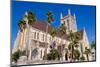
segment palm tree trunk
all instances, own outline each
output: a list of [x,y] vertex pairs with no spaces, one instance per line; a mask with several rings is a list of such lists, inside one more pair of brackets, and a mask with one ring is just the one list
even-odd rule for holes
[[[63,60],[63,48],[61,43],[61,60]],[[63,34],[61,38],[62,40],[63,38]]]
[[71,57],[71,62],[73,62],[73,56],[74,48],[73,44],[71,48],[72,52]]
[[[50,24],[47,24],[46,31],[46,46],[47,46],[47,39],[48,29],[48,25]],[[46,47],[45,52],[45,58],[44,58],[46,61],[47,53],[47,47]]]
[[72,61],[73,59],[73,58],[74,46],[72,46]]
[[87,61],[89,61],[89,57],[87,53]]

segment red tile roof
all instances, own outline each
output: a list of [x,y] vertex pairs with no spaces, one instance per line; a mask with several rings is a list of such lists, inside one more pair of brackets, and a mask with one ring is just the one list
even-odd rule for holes
[[[47,23],[45,22],[38,22],[40,21],[36,22],[31,26],[42,31],[46,32]],[[56,36],[58,37],[62,37],[64,39],[68,39],[68,35],[66,34],[62,34],[60,30],[57,30],[57,32]],[[80,39],[83,39],[83,30],[77,32],[81,33],[80,34]],[[52,26],[49,25],[48,28],[48,33],[50,33],[52,29]]]
[[83,37],[84,30],[82,30],[77,32],[81,33],[80,34],[80,40],[84,38]]
[[[47,23],[45,22],[38,22],[40,21],[36,22],[31,26],[35,28],[43,31],[46,32]],[[48,30],[49,34],[52,28],[51,26],[48,26]]]

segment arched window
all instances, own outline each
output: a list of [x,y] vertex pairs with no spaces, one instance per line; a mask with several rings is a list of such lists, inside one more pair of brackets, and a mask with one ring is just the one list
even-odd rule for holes
[[34,39],[36,39],[36,32],[34,32]]
[[41,51],[41,59],[42,57],[42,49]]
[[32,52],[32,56],[35,58],[38,54],[38,49],[36,47]]
[[37,39],[39,39],[39,31],[37,34]]
[[44,33],[43,35],[43,42],[44,40]]

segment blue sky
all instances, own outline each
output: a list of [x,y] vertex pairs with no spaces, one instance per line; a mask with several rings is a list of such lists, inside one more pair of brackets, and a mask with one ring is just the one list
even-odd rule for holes
[[31,11],[35,13],[38,20],[41,21],[46,21],[47,17],[46,19],[46,14],[48,11],[52,11],[53,12],[55,21],[53,22],[52,26],[56,26],[54,27],[59,28],[60,22],[60,13],[62,12],[64,17],[65,16],[68,14],[68,9],[72,10],[71,11],[72,16],[75,12],[76,15],[77,23],[78,30],[81,30],[85,27],[87,35],[89,39],[89,41],[90,43],[95,40],[95,36],[96,32],[95,34],[96,29],[95,28],[96,21],[95,14],[96,16],[95,10],[96,12],[96,7],[94,6],[84,6],[80,5],[64,4],[57,4],[51,3],[53,4],[47,3],[31,2],[14,1],[12,1],[12,2],[12,47],[14,46],[14,42],[16,38],[18,30],[19,30],[18,25],[19,22],[22,18],[23,17],[25,12],[27,11]]

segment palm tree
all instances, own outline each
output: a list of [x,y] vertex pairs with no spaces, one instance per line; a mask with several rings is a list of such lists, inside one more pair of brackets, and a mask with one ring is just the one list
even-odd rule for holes
[[[36,21],[36,17],[34,13],[30,11],[29,11],[27,16],[26,16],[28,20],[28,24],[31,25],[35,23]],[[28,51],[28,48],[26,52],[27,57],[30,57],[28,58],[31,59],[31,52],[32,54],[31,47]],[[30,34],[30,28],[27,24],[28,33],[27,31],[28,35],[28,39]],[[29,39],[28,40],[28,45],[29,43]],[[28,56],[28,52],[29,52],[29,56]],[[29,45],[28,46],[29,48]],[[27,47],[26,46],[26,48],[27,48]]]
[[30,11],[28,13],[28,18],[27,16],[28,20],[29,25],[31,25],[36,22],[36,15]]
[[47,20],[48,24],[50,24],[54,21],[53,14],[53,13],[49,11],[47,14]]
[[24,28],[25,30],[26,24],[24,20],[23,20],[21,20],[18,24],[20,30],[22,33]]
[[51,32],[52,33],[50,33],[53,38],[56,36],[56,30],[53,26]]
[[69,47],[69,51],[70,49],[72,53],[71,54],[71,61],[73,61],[74,57],[74,49],[75,47],[78,48],[78,43],[80,39],[80,34],[78,32],[74,32],[74,34],[71,30],[69,36],[70,43],[68,49]]
[[57,60],[55,59],[60,60],[60,54],[58,50],[57,49],[53,49],[49,51],[51,52],[47,54],[47,59],[50,60]]
[[85,59],[84,55],[83,57],[82,55],[80,58],[81,61],[84,61]]
[[91,49],[96,49],[96,42],[93,41],[91,45]]
[[[21,33],[22,34],[20,38],[23,39],[24,39],[24,31],[26,27],[26,24],[24,20],[20,20],[22,21],[19,21],[18,26]],[[23,44],[22,40],[21,42],[20,40],[20,44]]]
[[78,49],[79,46],[78,43],[73,46],[77,49],[74,49],[74,53],[73,56],[74,54],[74,59],[77,60],[81,59],[80,58],[80,51]]
[[[24,20],[28,31],[27,31],[28,39],[29,37],[30,32],[30,28],[29,25],[31,25],[35,23],[36,21],[36,17],[34,13],[30,11],[28,13],[27,11],[23,18],[23,20]],[[26,53],[28,59],[28,55],[29,49],[28,51],[29,43],[29,39],[28,40],[27,43],[28,45],[26,47]],[[30,54],[31,52],[31,47],[30,49]]]
[[74,57],[72,58],[75,60],[79,60],[80,58],[80,53],[78,49],[75,49],[73,53]]
[[[65,21],[62,25],[61,23],[60,30],[62,34],[61,38],[63,39],[63,37],[66,33],[66,30]],[[63,49],[62,45],[61,47],[61,50]],[[61,52],[61,56],[62,56],[62,52]]]
[[53,26],[50,33],[50,34],[52,37],[52,43],[51,48],[54,48],[55,46],[55,42],[54,44],[53,39],[56,35],[56,30]]
[[[48,30],[48,26],[54,21],[53,14],[53,13],[49,11],[46,15],[47,15],[47,21],[46,34],[46,38],[47,38]],[[47,47],[46,46],[44,57],[46,58],[44,58],[46,61],[47,51]],[[48,39],[46,39],[46,40],[47,40]]]
[[88,62],[89,60],[89,54],[91,54],[91,50],[89,48],[85,47],[85,50],[84,54],[86,55],[87,59]]
[[96,42],[94,40],[91,44],[91,49],[92,59],[95,60],[96,59],[95,54],[96,56]]
[[66,27],[64,22],[62,25],[61,23],[60,30],[63,35],[66,34]]
[[[23,35],[21,37],[22,39],[26,37],[24,37],[24,31],[25,33],[24,29],[27,27],[28,32],[27,32],[29,36],[29,31],[30,33],[28,25],[26,23],[26,18],[28,20],[28,24],[31,25],[35,22],[36,22],[36,18],[35,14],[30,11],[26,13],[28,14],[26,16],[25,14],[23,18],[18,24],[19,28]],[[28,48],[27,47],[29,46],[26,46],[26,50],[27,48],[26,52],[27,58],[28,56]],[[28,40],[29,40],[29,39],[28,38]],[[28,44],[29,44],[29,43],[28,42]]]
[[19,57],[23,55],[23,54],[24,53],[19,50],[18,50],[13,54],[12,55],[12,62],[13,60],[16,64],[17,62],[19,58]]
[[[78,49],[79,45],[76,44],[76,45],[72,43],[71,43],[68,45],[68,49],[73,52],[71,54],[71,60],[73,57],[73,61],[81,59],[80,58],[80,53]],[[77,49],[74,49],[75,48]]]

